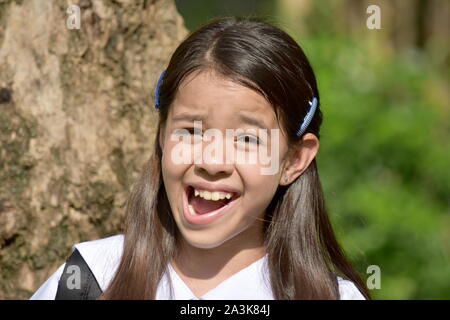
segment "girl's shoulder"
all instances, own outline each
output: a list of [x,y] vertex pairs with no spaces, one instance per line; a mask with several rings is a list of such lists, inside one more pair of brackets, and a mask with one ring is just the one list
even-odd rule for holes
[[121,259],[123,249],[124,235],[116,235],[105,238],[83,242],[76,244],[72,247],[72,251],[77,249],[87,264],[97,280],[102,290],[104,289],[112,278]]
[[[81,242],[72,246],[72,253],[76,249],[84,260],[95,277],[101,289],[104,290],[111,280],[119,264],[123,249],[124,236],[121,234],[96,240]],[[59,281],[64,271],[65,263],[64,263],[49,277],[33,295],[30,299],[45,300],[51,300],[55,299]]]
[[[85,261],[95,277],[101,289],[104,290],[111,280],[117,268],[121,258],[123,249],[124,236],[121,234],[96,240],[81,242],[76,244],[72,247],[72,251],[77,250]],[[44,299],[48,300],[55,299],[59,281],[64,270],[65,264],[64,262],[34,294],[30,299]],[[337,278],[340,295],[340,300],[364,300],[365,298],[357,288],[353,282],[344,279],[338,276]]]
[[340,300],[366,300],[366,299],[352,281],[346,280],[338,276],[337,278],[338,280],[338,285],[340,296]]
[[97,266],[104,264],[109,264],[113,261],[120,259],[122,254],[124,238],[125,237],[121,234],[105,238],[77,243],[72,248],[73,252],[76,248],[80,253],[81,255],[91,268]]

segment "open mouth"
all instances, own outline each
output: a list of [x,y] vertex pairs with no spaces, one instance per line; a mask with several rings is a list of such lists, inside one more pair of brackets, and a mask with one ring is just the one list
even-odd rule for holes
[[204,190],[198,190],[191,186],[188,186],[185,191],[187,196],[189,212],[193,215],[202,215],[219,210],[221,208],[236,200],[240,196],[236,193],[218,192],[211,192]]

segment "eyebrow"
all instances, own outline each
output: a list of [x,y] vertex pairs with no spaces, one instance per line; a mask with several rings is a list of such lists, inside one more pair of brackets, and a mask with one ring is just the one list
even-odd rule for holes
[[180,114],[173,116],[172,120],[173,122],[180,121],[189,121],[187,122],[199,121],[199,120],[203,121],[205,117],[204,115],[187,113],[180,113]]
[[263,121],[260,120],[244,114],[240,114],[239,117],[242,123],[243,122],[266,130],[270,133],[270,129],[265,125]]
[[[258,119],[245,114],[240,113],[238,118],[242,124],[243,123],[244,123],[255,126],[259,128],[267,130],[270,136],[270,130],[264,123],[264,122]],[[194,122],[195,121],[203,121],[206,117],[206,115],[197,114],[185,113],[185,112],[173,116],[172,120],[173,122],[182,121]]]

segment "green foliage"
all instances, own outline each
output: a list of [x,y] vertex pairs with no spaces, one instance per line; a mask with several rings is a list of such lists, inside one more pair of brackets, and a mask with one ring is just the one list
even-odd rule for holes
[[360,272],[365,275],[368,265],[378,265],[381,269],[381,290],[370,290],[374,298],[393,299],[415,299],[450,298],[450,249],[449,240],[450,224],[449,211],[450,151],[448,123],[449,103],[447,93],[439,91],[439,86],[445,86],[445,81],[427,62],[424,56],[403,53],[392,55],[375,41],[358,41],[335,34],[331,36],[316,36],[299,40],[314,68],[319,86],[324,121],[321,132],[321,147],[318,157],[319,170],[332,220],[341,243]]

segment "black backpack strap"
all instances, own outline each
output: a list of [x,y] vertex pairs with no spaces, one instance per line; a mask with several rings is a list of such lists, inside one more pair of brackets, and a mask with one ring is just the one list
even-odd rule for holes
[[76,248],[67,260],[63,273],[59,281],[55,300],[95,300],[101,295],[102,291],[95,277],[86,262]]

